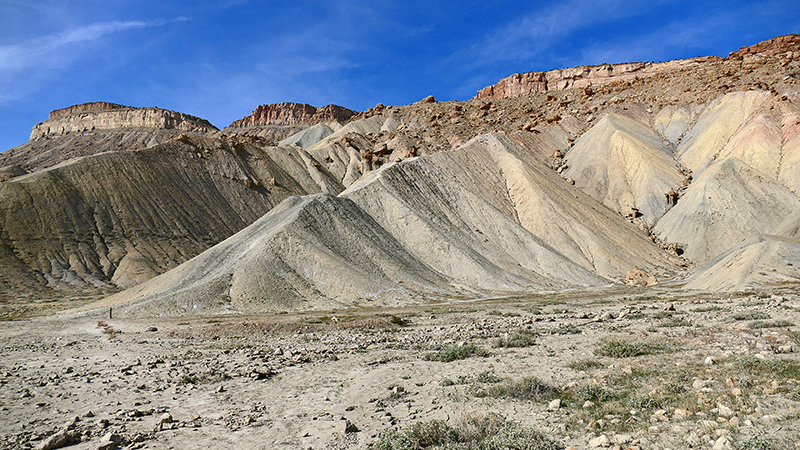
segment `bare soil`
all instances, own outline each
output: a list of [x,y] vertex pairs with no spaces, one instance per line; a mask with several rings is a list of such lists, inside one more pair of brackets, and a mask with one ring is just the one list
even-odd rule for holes
[[[51,436],[66,436],[66,449],[139,448],[364,449],[374,447],[385,429],[405,430],[414,423],[438,419],[452,423],[466,415],[500,414],[506,419],[542,431],[568,448],[794,448],[800,436],[800,286],[784,286],[764,295],[701,296],[662,289],[644,290],[631,288],[392,309],[331,311],[320,313],[119,320],[109,317],[106,310],[90,315],[55,316],[0,322],[0,448],[42,448]],[[554,390],[541,397],[514,396],[514,386],[532,376]],[[446,362],[436,359],[473,345],[486,353]],[[513,342],[522,347],[497,346]]]

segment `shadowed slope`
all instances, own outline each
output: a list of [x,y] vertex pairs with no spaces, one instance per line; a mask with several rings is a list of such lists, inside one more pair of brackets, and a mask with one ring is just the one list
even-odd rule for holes
[[460,290],[446,287],[446,279],[410,255],[393,239],[351,201],[324,194],[302,197],[291,197],[259,220],[225,241],[175,269],[147,283],[109,298],[108,303],[129,302],[114,309],[120,313],[130,315],[217,313],[231,310],[252,312],[294,309],[327,309],[361,304],[390,305],[428,296],[455,295]]
[[46,279],[50,287],[78,290],[88,287],[103,288],[132,286],[181,263],[240,230],[290,195],[326,191],[338,192],[342,187],[312,165],[311,157],[296,150],[242,146],[231,148],[221,141],[203,138],[172,141],[147,150],[109,153],[78,159],[60,166],[15,178],[0,185],[0,226],[3,245],[11,249],[2,268],[13,268],[12,258]]

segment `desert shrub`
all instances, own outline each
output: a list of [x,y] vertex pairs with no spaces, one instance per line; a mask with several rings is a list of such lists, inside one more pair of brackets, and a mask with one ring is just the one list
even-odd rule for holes
[[771,318],[768,313],[752,310],[746,310],[734,314],[730,317],[735,321],[758,320],[767,320]]
[[491,384],[498,383],[503,380],[491,371],[486,371],[479,374],[475,379],[476,382],[483,383]]
[[752,373],[754,372],[781,376],[785,378],[800,378],[800,363],[791,360],[779,359],[760,359],[754,356],[743,356],[735,360],[733,364],[735,368]]
[[323,324],[327,323],[331,321],[331,317],[325,316],[321,316],[323,317],[301,317],[299,321],[300,323],[309,324]]
[[675,315],[675,311],[661,311],[651,316],[655,319],[663,319],[670,318]]
[[700,307],[692,309],[692,312],[702,313],[703,312],[711,312],[728,311],[729,309],[730,308],[723,307],[716,305],[712,305],[710,306]]
[[593,359],[589,360],[576,361],[571,363],[566,366],[570,368],[577,371],[586,371],[605,367],[605,365],[599,361]]
[[522,330],[512,334],[507,338],[500,337],[496,343],[496,347],[514,348],[527,347],[535,344],[535,333],[527,330]]
[[579,334],[583,332],[580,327],[574,324],[560,324],[558,327],[551,330],[552,334],[562,335],[573,334]]
[[758,320],[748,324],[748,328],[753,329],[774,328],[789,327],[794,326],[794,322],[787,320],[763,321]]
[[692,326],[692,323],[685,319],[681,317],[677,317],[658,325],[664,327],[687,327]]
[[178,383],[183,385],[188,384],[196,384],[198,383],[198,379],[196,375],[189,373],[187,373],[180,376],[177,381]]
[[797,441],[797,436],[788,436],[782,439],[780,438],[770,438],[758,436],[753,436],[748,439],[740,442],[736,447],[739,450],[792,450],[796,448],[795,441]]
[[404,431],[388,429],[383,432],[374,448],[378,450],[421,450],[434,448],[444,450],[562,450],[563,445],[534,429],[510,422],[495,414],[484,416],[467,416],[451,426],[440,420],[417,422]]
[[646,395],[642,395],[640,396],[634,396],[628,399],[628,405],[632,408],[642,410],[648,410],[659,409],[665,406],[665,401],[662,399],[654,398]]
[[595,349],[594,353],[600,356],[623,358],[665,353],[672,351],[671,347],[665,344],[660,344],[640,342],[628,342],[616,340],[603,342],[598,348]]
[[436,352],[425,354],[422,359],[429,361],[434,361],[449,362],[457,360],[465,359],[471,356],[486,356],[487,352],[482,348],[473,344],[466,344],[461,346],[453,345],[446,347]]
[[527,377],[517,381],[509,381],[489,387],[486,391],[487,395],[498,398],[512,398],[516,399],[540,401],[549,400],[557,395],[558,390],[539,379],[535,377]]
[[588,384],[580,387],[575,393],[576,397],[580,400],[585,401],[605,401],[611,398],[611,394],[599,385]]

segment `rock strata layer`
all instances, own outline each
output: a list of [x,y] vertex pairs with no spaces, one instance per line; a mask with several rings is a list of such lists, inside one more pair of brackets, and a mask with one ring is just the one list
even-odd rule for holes
[[323,122],[332,121],[343,122],[355,115],[355,111],[336,105],[329,105],[319,108],[306,104],[284,102],[264,105],[259,105],[250,115],[231,123],[229,127],[242,127],[276,125],[312,125]]
[[685,69],[691,66],[700,66],[725,59],[742,60],[742,65],[758,63],[754,59],[762,58],[768,55],[787,54],[791,59],[799,56],[794,54],[800,51],[800,35],[787,35],[774,38],[748,47],[744,47],[725,58],[710,56],[663,62],[636,62],[613,64],[590,65],[540,72],[518,73],[503,79],[494,85],[488,86],[478,91],[475,98],[493,100],[520,96],[525,94],[575,88],[583,88],[586,95],[591,95],[591,87],[604,85],[621,81],[629,81],[639,78],[650,78],[668,72]]
[[173,111],[157,108],[135,108],[103,102],[94,102],[69,107],[51,112],[48,120],[35,125],[32,130],[30,139],[35,140],[54,135],[62,135],[100,130],[111,130],[131,128],[158,129],[172,129],[189,132],[207,132],[217,130],[214,126],[204,119]]

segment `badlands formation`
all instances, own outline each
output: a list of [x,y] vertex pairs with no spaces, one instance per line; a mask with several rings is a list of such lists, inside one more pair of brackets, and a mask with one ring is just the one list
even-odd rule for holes
[[[438,102],[432,97],[401,107],[378,106],[360,114],[332,104],[323,108],[290,103],[263,105],[221,131],[202,119],[156,108],[133,108],[101,102],[54,110],[48,120],[34,126],[29,142],[1,154],[2,292],[13,310],[11,298],[94,297],[133,287],[104,301],[131,315],[275,311],[473,299],[608,286],[625,282],[664,283],[683,288],[702,287],[718,292],[768,289],[771,284],[797,281],[800,269],[784,256],[796,253],[800,180],[800,99],[798,91],[800,38],[791,35],[744,48],[725,57],[707,57],[659,63],[605,65],[515,75],[485,89],[467,102]],[[723,266],[706,264],[728,252],[739,254]],[[762,274],[742,280],[739,271]]]
[[[729,54],[658,63],[607,64],[513,75],[479,91],[472,100],[439,102],[432,95],[405,107],[378,105],[365,111],[287,103],[263,105],[221,130],[200,118],[168,110],[94,102],[57,110],[32,129],[30,141],[0,154],[0,314],[5,320],[0,377],[2,410],[7,414],[0,447],[53,449],[71,443],[86,448],[204,448],[242,444],[249,448],[422,448],[414,434],[444,425],[485,427],[538,442],[534,448],[779,448],[796,437],[799,364],[793,359],[775,359],[775,354],[796,353],[800,264],[800,35],[777,37]],[[556,439],[538,437],[487,413],[496,412],[514,422],[541,428]],[[62,428],[53,417],[67,414],[72,421]],[[452,355],[475,363],[448,364]],[[286,394],[264,398],[263,388]],[[465,411],[482,415],[453,420]],[[423,428],[402,428],[425,419]]]

